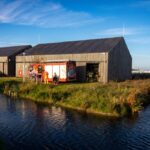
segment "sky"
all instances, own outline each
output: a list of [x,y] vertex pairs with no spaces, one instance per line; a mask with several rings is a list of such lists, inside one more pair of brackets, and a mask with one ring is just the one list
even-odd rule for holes
[[150,69],[150,0],[84,0],[0,0],[0,47],[18,45],[23,45],[27,44],[36,45],[40,43],[58,42],[63,41],[81,40],[102,38],[123,36],[125,39],[128,47],[132,56],[133,62],[133,68],[146,69]]

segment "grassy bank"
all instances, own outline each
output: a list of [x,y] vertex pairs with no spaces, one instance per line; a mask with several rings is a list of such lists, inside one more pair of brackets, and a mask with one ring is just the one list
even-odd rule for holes
[[14,96],[18,97],[32,100],[37,102],[48,103],[52,103],[60,106],[87,111],[88,112],[98,113],[108,115],[118,116],[122,116],[134,113],[141,109],[150,103],[150,80],[138,80],[128,81],[120,83],[116,83],[112,82],[106,85],[98,83],[83,83],[79,84],[79,83],[62,84],[55,86],[51,84],[47,85],[41,84],[35,84],[34,82],[30,82],[22,83],[22,79],[10,78],[0,78],[0,92],[4,94],[10,95],[10,92]]

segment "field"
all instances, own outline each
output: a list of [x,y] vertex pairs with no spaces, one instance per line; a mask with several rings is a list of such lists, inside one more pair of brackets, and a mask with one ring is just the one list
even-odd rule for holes
[[115,82],[111,82],[105,85],[101,83],[68,83],[56,85],[51,84],[51,83],[47,85],[43,84],[37,84],[33,82],[29,81],[22,83],[22,80],[18,78],[0,78],[0,92],[7,95],[14,97],[32,100],[36,102],[58,105],[64,107],[73,108],[71,109],[76,109],[92,113],[96,113],[105,115],[116,116],[122,116],[131,115],[138,111],[142,109],[150,103],[150,79],[140,80],[134,80],[117,83]]

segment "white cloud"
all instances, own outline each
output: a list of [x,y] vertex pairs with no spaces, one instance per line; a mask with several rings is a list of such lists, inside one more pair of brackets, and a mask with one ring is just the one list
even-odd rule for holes
[[15,24],[32,25],[51,28],[58,27],[70,27],[77,26],[94,23],[104,21],[104,18],[95,18],[89,14],[85,12],[78,12],[70,10],[68,10],[60,4],[56,3],[43,1],[44,2],[43,4],[41,0],[31,0],[33,1],[27,0],[16,0],[9,2],[9,3],[5,1],[0,1],[0,23],[11,23]]
[[141,32],[141,29],[139,28],[140,29],[136,28],[127,28],[123,27],[121,28],[113,28],[104,30],[97,33],[96,34],[96,35],[107,36],[122,36],[125,35],[123,36],[129,35],[133,35],[137,34]]
[[150,56],[145,54],[146,55],[142,54],[134,54],[135,57],[139,57],[146,58],[150,59]]
[[22,45],[31,45],[31,43],[25,42],[12,42],[8,41],[10,42],[0,42],[0,47],[4,47],[13,46],[19,45],[17,46]]
[[150,5],[150,0],[142,0],[138,1],[134,4],[130,5],[133,7],[149,7]]
[[139,54],[133,54],[133,68],[146,69],[150,70],[150,55],[149,54],[145,55],[147,54],[141,54],[143,53]]
[[142,38],[136,38],[128,39],[128,42],[136,44],[141,44],[148,45],[146,44],[150,45],[150,36],[149,38],[145,37],[147,38],[144,37]]

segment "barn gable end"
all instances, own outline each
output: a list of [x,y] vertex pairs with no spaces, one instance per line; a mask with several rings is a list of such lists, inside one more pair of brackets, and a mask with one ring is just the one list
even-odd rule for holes
[[115,81],[123,81],[129,79],[131,79],[132,62],[132,58],[127,46],[124,39],[122,38],[118,44],[108,53],[108,81],[112,80]]
[[17,55],[23,52],[27,49],[31,48],[31,46],[29,45],[25,45],[21,46],[17,46],[5,47],[0,47],[0,76],[15,76],[16,68],[16,55]]

